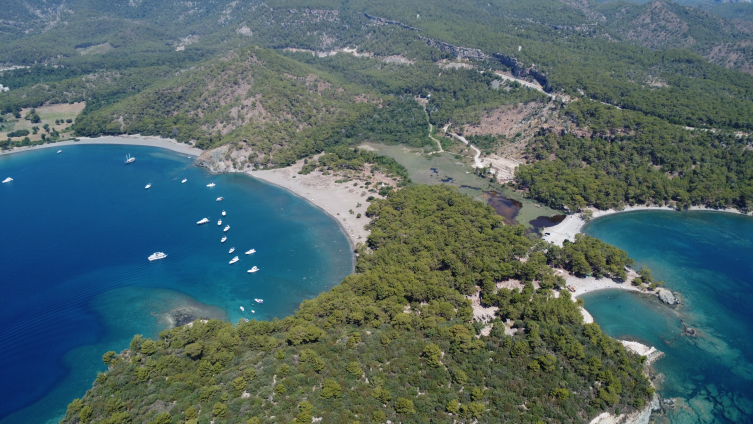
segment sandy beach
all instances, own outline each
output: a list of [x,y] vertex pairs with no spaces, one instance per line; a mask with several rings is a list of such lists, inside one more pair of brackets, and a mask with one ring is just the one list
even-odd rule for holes
[[[365,199],[370,196],[381,198],[375,193],[369,193],[366,189],[358,188],[364,185],[360,181],[356,187],[352,179],[349,183],[335,183],[343,177],[332,175],[323,175],[319,172],[315,171],[307,175],[297,174],[304,164],[300,161],[287,168],[245,172],[253,177],[286,189],[302,197],[335,218],[342,227],[349,238],[353,247],[360,243],[365,243],[369,233],[364,227],[371,221],[364,215],[369,203]],[[361,219],[355,216],[361,212]],[[355,214],[349,214],[351,209]],[[357,207],[360,202],[361,206]]]
[[156,147],[163,148],[191,156],[199,156],[203,151],[194,147],[190,144],[180,143],[171,139],[166,139],[154,136],[127,135],[121,136],[104,136],[96,138],[81,137],[78,141],[69,140],[27,147],[16,147],[7,151],[1,151],[0,156],[16,153],[48,148],[53,148],[62,149],[66,146],[76,145],[109,144],[132,145]]
[[[575,241],[575,235],[581,232],[586,223],[581,217],[581,213],[569,215],[558,225],[547,228],[545,234],[541,239],[550,242],[559,246],[563,245],[564,240]],[[616,210],[612,209],[606,210],[600,210],[590,209],[593,213],[592,220],[609,215],[638,211],[651,210],[678,211],[676,209],[666,206],[628,206],[621,210]],[[701,206],[693,206],[688,209],[691,211],[711,211],[741,214],[743,213],[735,209],[714,209]]]

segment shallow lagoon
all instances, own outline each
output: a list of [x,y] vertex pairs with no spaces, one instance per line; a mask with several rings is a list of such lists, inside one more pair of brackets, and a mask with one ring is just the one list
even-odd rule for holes
[[[81,397],[104,367],[100,358],[105,351],[125,349],[134,333],[152,337],[167,326],[197,317],[225,319],[235,322],[242,318],[267,319],[289,315],[301,301],[328,290],[353,270],[353,258],[348,241],[335,220],[301,198],[286,191],[243,175],[213,175],[192,165],[192,160],[175,153],[146,146],[67,146],[59,156],[53,148],[0,157],[0,175],[14,177],[13,183],[0,185],[0,271],[0,338],[0,382],[0,423],[55,422],[72,398]],[[162,250],[169,256],[161,261],[148,262],[147,255]],[[231,225],[226,243],[220,243],[225,223]],[[127,152],[136,157],[136,162],[126,166],[123,162]],[[222,228],[216,225],[223,209],[227,211]],[[206,216],[211,223],[197,227],[196,222]],[[227,262],[237,254],[242,261],[230,266]],[[262,270],[254,274],[245,272],[255,264]],[[247,257],[243,252],[254,247],[258,252]],[[253,298],[264,298],[264,305],[255,304]],[[232,255],[227,252],[231,246],[237,249]],[[213,181],[217,187],[205,187]]]
[[[607,290],[583,296],[587,309],[606,333],[614,337],[632,339],[654,346],[665,352],[666,356],[655,364],[655,370],[666,377],[658,383],[659,393],[666,398],[680,397],[678,406],[667,409],[669,421],[675,423],[715,422],[726,423],[753,423],[753,313],[753,218],[717,212],[690,212],[642,211],[613,215],[597,219],[585,227],[585,233],[626,250],[639,266],[644,265],[652,269],[655,279],[666,281],[666,287],[680,294],[683,305],[671,308],[648,296],[616,290]],[[683,334],[686,326],[700,331],[698,338]]]

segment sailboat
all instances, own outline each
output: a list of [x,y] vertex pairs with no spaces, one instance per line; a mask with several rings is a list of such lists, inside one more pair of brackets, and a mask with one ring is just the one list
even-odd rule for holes
[[135,157],[130,157],[130,155],[127,155],[127,157],[125,163],[127,164],[131,163],[135,161]]

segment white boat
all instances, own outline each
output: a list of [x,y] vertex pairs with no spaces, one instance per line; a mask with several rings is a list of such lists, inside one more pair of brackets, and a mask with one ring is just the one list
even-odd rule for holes
[[151,183],[148,183],[145,187],[145,189],[149,189],[151,187]]
[[155,252],[155,253],[151,255],[148,257],[149,261],[152,261],[162,259],[167,257],[167,255],[165,253],[161,252]]
[[57,153],[58,154],[62,153],[62,150],[58,150]]
[[183,183],[187,182],[187,179],[185,178],[181,181]]
[[229,253],[233,253],[235,250],[235,249],[233,246],[229,251]]
[[206,186],[208,187],[214,187],[215,185],[215,183],[211,183]]
[[230,228],[230,227],[228,224],[224,229],[223,231],[227,232]]
[[223,209],[222,214],[222,216],[226,216],[226,213]]
[[262,304],[264,303],[263,299],[254,299],[257,303]]
[[239,259],[236,255],[234,258],[230,260],[229,264],[231,264],[235,263],[239,261]]
[[240,310],[242,311],[246,311],[245,310],[243,306],[240,306]]
[[223,199],[223,197],[219,197],[215,200],[218,202],[222,201]]
[[253,313],[255,313],[255,311],[253,310],[250,311]]
[[201,225],[209,222],[209,219],[208,218],[204,218],[196,223],[199,225]]
[[227,240],[227,236],[223,236],[222,240],[221,238],[221,243],[223,243]]
[[258,271],[260,269],[255,266],[253,266],[252,269],[248,270],[248,273],[254,273]]
[[3,183],[7,183],[12,181],[14,180],[10,177],[6,178],[6,179],[1,182]]
[[244,253],[248,255],[251,254],[252,254],[256,252],[255,249],[251,249],[248,251]]
[[127,164],[131,163],[135,161],[135,157],[130,157],[130,155],[127,155],[127,157],[125,163]]
[[221,226],[222,222],[221,218],[218,222],[218,226]]

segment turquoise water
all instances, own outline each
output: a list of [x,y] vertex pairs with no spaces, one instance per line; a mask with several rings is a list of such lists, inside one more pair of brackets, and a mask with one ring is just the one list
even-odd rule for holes
[[[639,266],[644,265],[652,269],[655,279],[666,281],[666,287],[679,293],[683,304],[672,308],[649,296],[615,290],[607,290],[583,296],[586,307],[607,334],[614,337],[632,339],[654,346],[665,352],[665,357],[655,364],[655,370],[665,376],[658,381],[659,393],[666,398],[679,398],[678,406],[667,408],[667,416],[660,418],[675,423],[753,423],[753,280],[753,218],[717,212],[692,212],[642,211],[612,215],[595,220],[585,228],[585,233],[626,250]],[[700,332],[698,338],[684,335],[685,326],[696,329]]]
[[[15,181],[0,185],[0,356],[0,423],[30,423],[55,421],[74,397],[81,397],[104,367],[100,357],[105,351],[126,349],[134,333],[152,337],[167,327],[200,317],[237,321],[242,318],[270,319],[289,315],[301,301],[328,290],[353,270],[353,258],[348,241],[335,220],[302,199],[276,187],[242,175],[213,175],[192,165],[192,159],[166,150],[144,147],[105,145],[62,147],[63,153],[58,155],[55,147],[0,157],[0,180],[10,175]],[[159,250],[168,254],[167,259],[151,262],[146,257]],[[137,158],[133,164],[123,164],[127,152]],[[227,212],[221,228],[216,224],[223,209]],[[205,216],[212,221],[200,227],[195,223]],[[245,272],[255,265],[261,270],[253,275]],[[241,257],[237,264],[227,264],[234,255]],[[252,255],[243,254],[252,247],[258,251]],[[226,243],[219,243],[224,233],[229,237]],[[232,227],[226,234],[222,230],[226,223]],[[265,299],[262,305],[254,303],[254,298]]]

